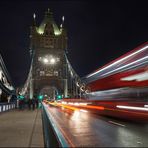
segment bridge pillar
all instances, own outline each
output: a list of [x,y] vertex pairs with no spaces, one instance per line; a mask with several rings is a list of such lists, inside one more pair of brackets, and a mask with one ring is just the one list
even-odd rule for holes
[[67,98],[68,96],[68,80],[66,79],[64,79],[65,83],[64,84],[64,97]]
[[33,89],[33,79],[31,79],[30,84],[30,93],[29,96],[31,100],[33,97],[33,92],[34,94]]

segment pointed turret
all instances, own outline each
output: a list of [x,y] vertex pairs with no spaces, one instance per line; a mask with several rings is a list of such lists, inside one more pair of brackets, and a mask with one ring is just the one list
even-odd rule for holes
[[35,21],[36,17],[36,14],[34,12],[33,17],[33,26],[36,26],[36,19]]
[[65,19],[63,15],[62,20],[62,22],[60,26],[60,31],[62,32],[64,24],[64,19]]
[[32,26],[30,28],[30,41],[31,39],[30,46],[30,55],[32,55],[34,47],[36,46],[36,35],[38,35],[37,31],[36,22],[36,16],[34,12],[33,17]]
[[33,15],[33,20],[31,28],[31,37],[32,35],[37,33],[36,20],[35,21],[36,17],[35,12]]
[[32,48],[35,47],[41,48],[42,46],[42,49],[46,48],[50,49],[59,50],[65,50],[67,43],[67,35],[65,30],[63,26],[64,24],[64,15],[62,18],[62,23],[61,27],[58,27],[54,20],[52,13],[49,8],[45,13],[43,20],[39,26],[38,28],[36,25],[36,16],[34,13],[33,18],[33,24],[31,28],[31,46]]
[[51,12],[49,8],[45,13],[44,19],[43,20],[41,24],[38,29],[38,33],[41,34],[45,33],[45,28],[47,25],[48,23],[48,26],[52,27],[49,29],[53,29],[54,35],[60,35],[61,33],[53,18],[52,12]]

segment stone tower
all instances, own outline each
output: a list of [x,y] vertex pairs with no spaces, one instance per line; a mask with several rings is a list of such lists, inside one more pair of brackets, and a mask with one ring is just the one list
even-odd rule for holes
[[[40,25],[37,27],[35,19],[35,15],[34,13],[34,18],[32,28],[31,26],[30,41],[30,50],[32,54],[33,59],[32,64],[32,86],[31,84],[32,90],[32,94],[35,95],[45,95],[54,98],[58,95],[63,95],[63,97],[66,97],[67,93],[67,84],[66,71],[66,67],[65,52],[67,48],[67,35],[66,31],[62,25],[58,27],[54,20],[53,16],[49,9],[48,10],[45,14],[44,18]],[[64,16],[63,18],[63,23],[64,21]]]

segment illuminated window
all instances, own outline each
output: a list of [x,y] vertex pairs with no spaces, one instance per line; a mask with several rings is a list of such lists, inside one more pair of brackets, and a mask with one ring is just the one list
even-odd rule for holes
[[54,71],[54,76],[58,76],[58,71]]
[[45,72],[44,71],[40,71],[40,76],[44,76],[45,74]]

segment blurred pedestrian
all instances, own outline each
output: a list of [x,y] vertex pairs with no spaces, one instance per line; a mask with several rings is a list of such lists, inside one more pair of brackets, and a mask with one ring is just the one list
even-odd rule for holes
[[32,98],[32,108],[34,111],[35,107],[35,103],[36,105],[35,98]]
[[39,106],[39,102],[37,98],[35,99],[36,107],[37,109]]
[[28,105],[29,111],[31,109],[32,101],[29,97],[28,101]]

